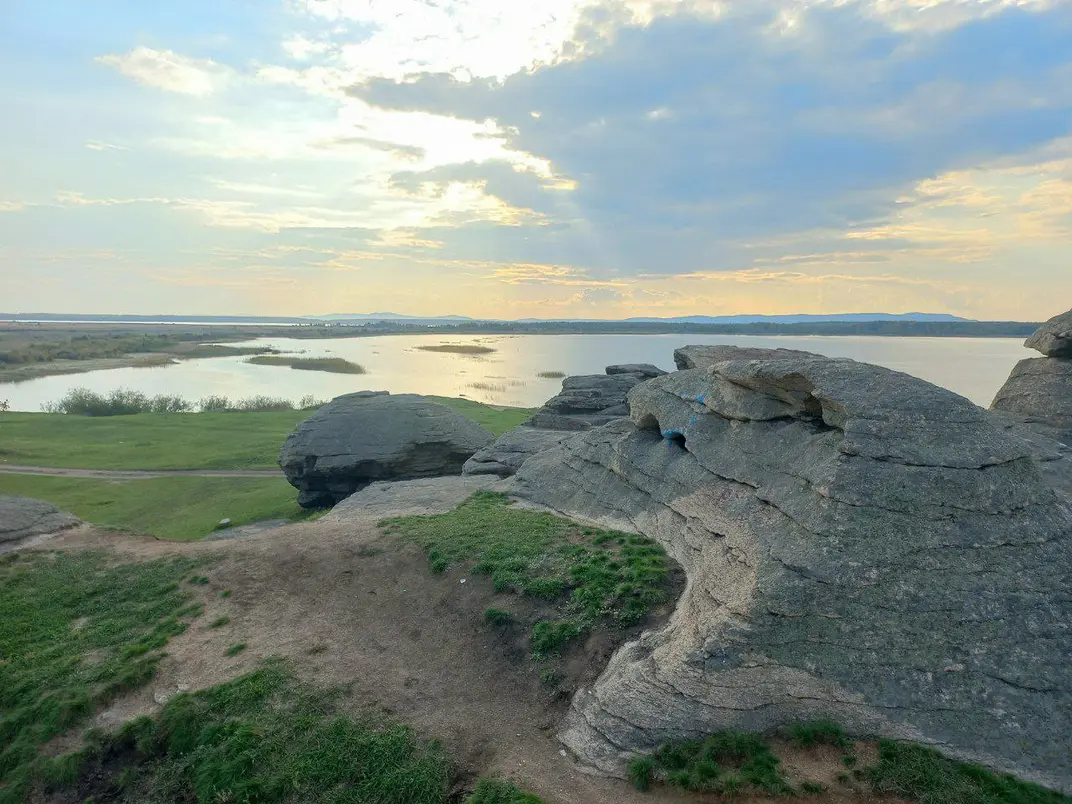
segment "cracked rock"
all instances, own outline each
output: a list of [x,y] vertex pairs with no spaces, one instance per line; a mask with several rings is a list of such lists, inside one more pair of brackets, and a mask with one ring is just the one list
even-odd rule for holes
[[511,493],[579,519],[644,534],[658,540],[688,573],[688,585],[669,624],[618,650],[598,682],[576,696],[560,737],[594,771],[621,776],[630,757],[667,741],[727,729],[764,730],[816,716],[840,721],[851,732],[920,741],[951,755],[1065,790],[1072,789],[1072,672],[1072,514],[1068,500],[1042,478],[1035,445],[968,400],[908,375],[849,360],[779,354],[763,359],[730,359],[732,348],[713,363],[653,379],[629,391],[630,418],[591,429],[527,459],[511,483]]

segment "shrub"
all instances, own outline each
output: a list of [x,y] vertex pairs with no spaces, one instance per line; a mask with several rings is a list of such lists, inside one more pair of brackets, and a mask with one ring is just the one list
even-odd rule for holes
[[0,412],[8,412],[10,409],[10,404],[8,400],[4,399],[0,401]]
[[156,413],[182,413],[191,411],[194,407],[188,400],[176,395],[159,395],[149,399],[149,412]]
[[228,397],[220,395],[211,395],[202,399],[196,404],[200,411],[205,413],[216,412],[225,412],[231,410],[231,404]]
[[324,400],[321,400],[312,395],[307,395],[302,397],[299,403],[299,409],[304,410],[315,409],[323,406],[328,403]]
[[542,799],[532,794],[526,793],[520,790],[512,783],[496,779],[481,779],[471,795],[466,799],[465,804],[542,804]]
[[494,608],[488,608],[485,613],[484,618],[489,625],[500,626],[507,624],[511,619],[511,615],[509,612]]
[[294,410],[294,404],[288,399],[258,395],[240,400],[236,403],[233,409],[238,411],[247,412],[282,412]]

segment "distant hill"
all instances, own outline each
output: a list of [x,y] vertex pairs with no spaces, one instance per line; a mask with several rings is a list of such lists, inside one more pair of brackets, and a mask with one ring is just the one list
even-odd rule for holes
[[629,322],[652,322],[714,324],[740,324],[773,323],[785,324],[831,322],[913,321],[920,322],[962,322],[974,320],[948,314],[920,313],[913,313],[900,314],[880,313],[856,313],[817,315],[813,314],[767,315],[696,316],[689,316],[665,318],[655,318],[643,317],[625,319]]

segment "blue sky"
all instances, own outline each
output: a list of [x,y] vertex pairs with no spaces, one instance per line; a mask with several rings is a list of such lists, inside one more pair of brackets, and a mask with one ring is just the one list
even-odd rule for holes
[[451,313],[512,318],[867,311],[933,311],[983,318],[1043,319],[1072,305],[1072,3],[1068,0],[550,0],[522,5],[490,0],[197,0],[149,4],[124,0],[7,0],[0,8],[0,309],[5,311],[302,314],[387,310],[424,315]]

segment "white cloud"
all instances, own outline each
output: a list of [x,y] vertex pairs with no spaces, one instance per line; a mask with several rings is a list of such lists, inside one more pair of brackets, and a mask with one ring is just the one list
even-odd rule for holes
[[23,211],[27,205],[21,202],[0,201],[0,213],[9,212],[18,212]]
[[84,144],[87,149],[98,151],[127,151],[131,149],[124,146],[98,141],[89,141]]
[[106,55],[95,58],[97,62],[116,68],[122,74],[144,85],[178,93],[201,97],[210,95],[225,86],[235,75],[232,69],[211,60],[196,59],[181,55],[169,50],[156,50],[142,46],[121,55]]

